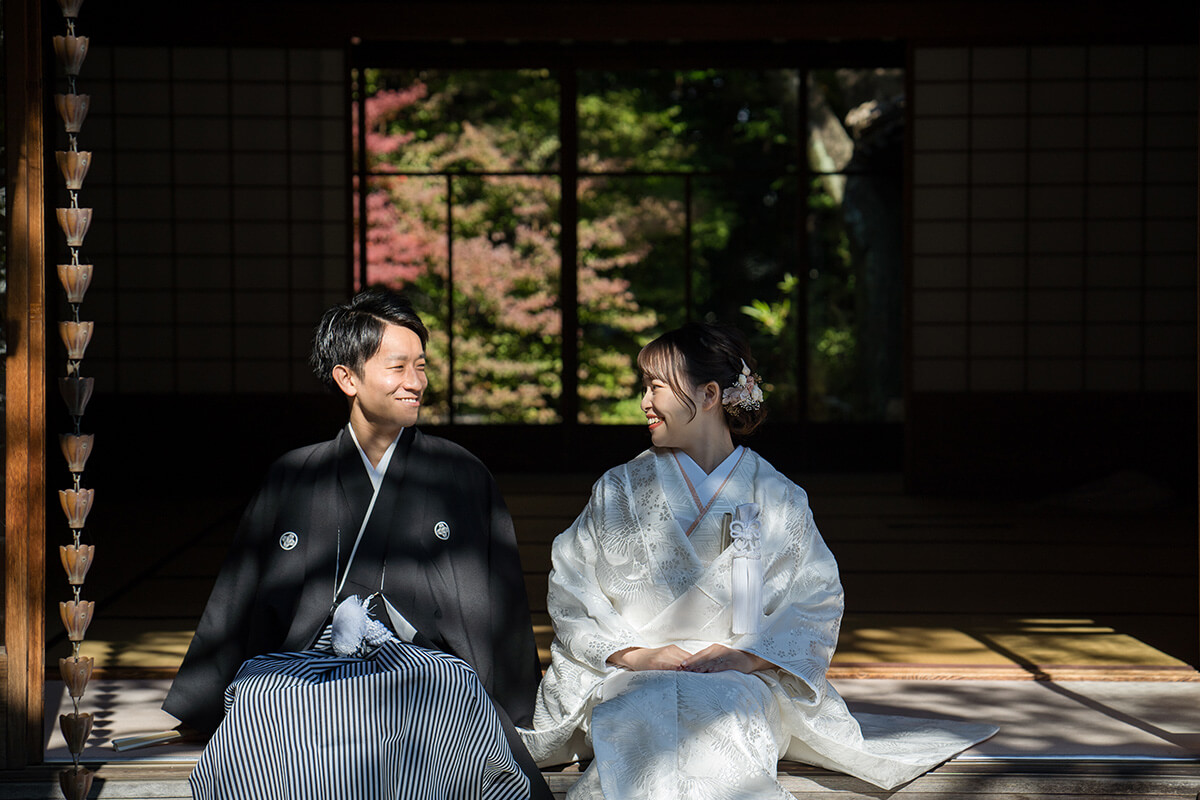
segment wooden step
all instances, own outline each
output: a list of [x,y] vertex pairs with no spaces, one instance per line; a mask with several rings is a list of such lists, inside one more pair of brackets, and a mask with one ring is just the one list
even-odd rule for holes
[[[1195,798],[1200,790],[1200,764],[1188,762],[1127,760],[1113,761],[1051,760],[962,760],[949,763],[892,792],[885,792],[856,779],[841,774],[791,762],[781,762],[778,775],[781,785],[798,800],[861,800],[894,797],[909,800],[947,800],[976,797],[994,800],[1019,797],[1025,800],[1061,800],[1065,798],[1086,798],[1093,800],[1165,800],[1169,798]],[[193,762],[146,761],[87,765],[97,771],[90,797],[129,800],[172,800],[191,797],[187,782]],[[45,765],[0,772],[0,800],[62,800],[57,775],[65,765]],[[577,765],[543,772],[556,798],[562,798],[579,777]]]

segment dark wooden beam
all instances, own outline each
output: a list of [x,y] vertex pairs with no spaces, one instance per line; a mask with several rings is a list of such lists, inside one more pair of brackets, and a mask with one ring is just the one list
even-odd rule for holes
[[43,730],[45,547],[45,303],[43,75],[41,0],[5,3],[6,114],[9,233],[7,258],[6,365],[5,603],[6,695],[5,764],[11,768],[41,762]]
[[794,0],[790,2],[655,2],[624,0],[617,2],[466,2],[427,0],[412,2],[298,2],[212,0],[165,20],[161,3],[144,0],[91,0],[82,13],[100,41],[117,44],[200,45],[206,44],[336,46],[352,40],[503,42],[671,41],[712,42],[791,40],[907,40],[987,43],[1054,41],[1195,41],[1200,15],[1196,4],[1151,0],[1141,3],[1112,0],[1049,2],[1045,0],[901,2],[894,0]]

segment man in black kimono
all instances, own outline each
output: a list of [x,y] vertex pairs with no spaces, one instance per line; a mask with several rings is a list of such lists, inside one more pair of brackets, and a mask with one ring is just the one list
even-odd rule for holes
[[326,312],[315,334],[311,363],[318,377],[348,398],[350,420],[333,440],[287,453],[272,466],[262,487],[246,511],[185,658],[163,708],[192,729],[211,735],[224,717],[224,692],[245,660],[268,653],[309,650],[329,624],[334,606],[349,596],[374,597],[370,611],[402,641],[452,654],[470,665],[493,702],[514,757],[529,778],[533,797],[550,798],[548,789],[512,726],[530,722],[540,672],[512,523],[493,478],[481,462],[458,445],[422,433],[415,425],[426,384],[424,351],[429,333],[405,299],[384,290],[369,290]]

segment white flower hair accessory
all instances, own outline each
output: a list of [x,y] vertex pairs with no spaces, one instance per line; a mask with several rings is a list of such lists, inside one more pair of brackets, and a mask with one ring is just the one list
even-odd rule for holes
[[736,416],[741,410],[752,411],[759,409],[763,401],[763,393],[760,385],[761,379],[759,375],[751,373],[750,369],[743,358],[741,372],[733,385],[724,389],[722,396],[722,403],[725,410]]

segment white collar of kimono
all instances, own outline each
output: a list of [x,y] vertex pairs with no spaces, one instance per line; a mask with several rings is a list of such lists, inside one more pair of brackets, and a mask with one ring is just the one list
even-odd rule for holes
[[357,438],[352,425],[348,424],[347,427],[366,468],[374,489],[377,490],[381,484],[399,439],[405,429],[400,431],[384,453],[377,466],[373,466]]
[[[371,517],[383,479],[400,437],[405,429],[400,431],[382,456],[377,466],[373,466],[355,435],[352,425],[348,424],[347,427],[364,463],[373,486],[373,494],[361,524],[344,571],[334,593],[335,606],[349,574],[360,543]],[[384,577],[386,576],[386,561],[384,562],[379,595],[382,599],[393,629],[404,642],[413,642],[417,631],[408,620],[395,608],[386,595],[382,594]],[[340,550],[338,558],[340,563]]]
[[708,475],[693,459],[682,450],[676,449],[672,451],[690,488],[694,494],[698,509],[706,508],[737,466],[744,448],[740,444]]

